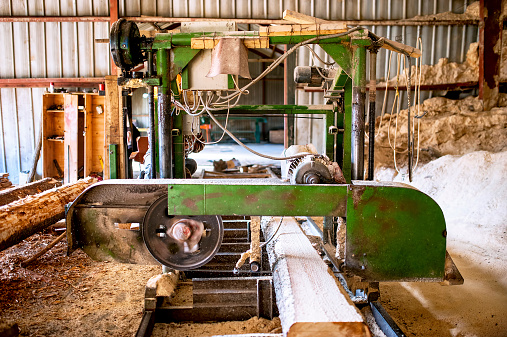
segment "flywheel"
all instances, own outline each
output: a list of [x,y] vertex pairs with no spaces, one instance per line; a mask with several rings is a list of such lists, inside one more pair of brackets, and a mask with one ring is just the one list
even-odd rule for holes
[[171,268],[183,271],[197,268],[209,262],[218,251],[221,245],[224,231],[222,221],[220,216],[201,215],[199,216],[174,216],[168,214],[168,199],[166,196],[160,198],[151,205],[144,217],[141,230],[143,239],[146,246],[154,258],[162,264]]

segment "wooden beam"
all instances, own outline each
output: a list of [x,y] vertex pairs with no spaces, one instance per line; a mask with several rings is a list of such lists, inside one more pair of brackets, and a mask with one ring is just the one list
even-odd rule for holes
[[290,10],[285,10],[283,13],[283,20],[289,21],[290,23],[307,24],[317,24],[328,23],[329,21],[307,15],[297,12]]
[[65,213],[65,205],[75,200],[84,189],[96,182],[96,179],[88,177],[71,184],[64,185],[60,187],[49,190],[35,196],[29,196],[25,198],[0,207],[0,251],[9,247],[53,224],[64,217]]
[[[221,38],[207,37],[202,37],[198,38],[191,38],[191,49],[213,49],[219,42]],[[254,49],[252,48],[269,48],[269,37],[238,37],[242,39],[246,48]]]
[[4,78],[0,79],[0,88],[22,88],[45,87],[49,87],[52,82],[56,88],[63,87],[95,87],[105,82],[103,77],[83,77],[81,78]]
[[120,107],[121,95],[117,82],[118,76],[106,76],[106,80],[105,113],[105,127],[104,134],[105,138],[104,147],[104,179],[109,179],[110,174],[109,159],[109,144],[116,144],[119,146],[119,174],[123,175],[124,160],[120,160],[122,157],[124,149],[122,138],[123,128],[121,127],[122,115]]
[[480,8],[479,43],[479,98],[483,100],[484,110],[489,110],[497,105],[499,94],[499,85],[498,76],[500,69],[500,47],[497,53],[496,46],[501,44],[501,35],[503,22],[500,18],[502,7],[502,1],[488,0],[480,0]]
[[[266,246],[272,270],[277,302],[283,331],[288,337],[313,336],[372,336],[362,316],[346,294],[344,290],[302,231],[293,217],[284,217],[276,237]],[[280,220],[279,216],[272,218],[263,218],[261,224],[265,238],[270,238],[276,231]]]
[[[119,17],[118,6],[118,0],[110,0],[110,17],[109,15],[110,28],[111,28],[114,22],[118,21]],[[118,70],[112,58],[112,56],[110,56],[111,68],[111,74],[115,76],[118,72]]]
[[315,24],[298,24],[279,26],[259,27],[259,35],[271,37],[276,36],[282,36],[305,35],[319,35],[338,34],[347,31],[347,26],[341,22],[337,23]]

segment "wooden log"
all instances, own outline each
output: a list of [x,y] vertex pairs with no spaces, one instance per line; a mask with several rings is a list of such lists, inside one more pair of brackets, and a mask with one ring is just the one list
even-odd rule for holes
[[[293,217],[285,217],[276,237],[266,246],[272,271],[277,301],[283,332],[287,337],[314,336],[372,336],[362,316],[346,294],[341,285],[336,280],[327,266],[302,231]],[[269,218],[263,217],[261,224],[265,237],[270,237],[276,231],[280,218]]]
[[52,188],[62,186],[61,182],[58,181],[52,178],[44,178],[44,179],[31,183],[6,190],[0,192],[0,206],[2,206],[26,197],[27,196],[37,194]]
[[77,198],[81,192],[97,180],[93,178],[89,177],[71,184],[67,184],[60,187],[49,190],[37,195],[29,196],[25,198],[0,207],[0,251],[5,249],[13,245],[47,227],[64,217],[65,211],[65,205],[71,202]]

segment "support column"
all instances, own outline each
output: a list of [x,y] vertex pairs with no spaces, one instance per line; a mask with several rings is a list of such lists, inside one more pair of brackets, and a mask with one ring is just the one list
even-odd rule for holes
[[[296,92],[293,77],[296,61],[296,52],[284,59],[284,105],[294,105]],[[294,145],[294,116],[291,114],[284,114],[284,147],[286,150],[289,146]],[[294,45],[284,45],[284,51],[286,52]]]
[[[352,73],[352,98],[351,139],[351,180],[364,180],[364,142],[365,120],[365,108],[366,86],[366,50],[365,46],[356,44],[353,48],[353,57],[352,62],[353,66]],[[353,40],[352,43],[356,42],[363,41],[365,40]]]
[[479,98],[483,100],[484,110],[489,110],[497,105],[498,101],[499,87],[498,76],[500,68],[500,50],[496,51],[495,47],[500,41],[503,23],[500,19],[502,2],[497,0],[480,0],[480,4],[479,43]]
[[159,49],[157,52],[157,73],[160,77],[163,85],[159,86],[158,95],[158,148],[159,170],[159,178],[173,178],[173,170],[172,166],[173,158],[173,146],[171,132],[173,128],[173,119],[171,115],[171,102],[169,64],[170,60],[169,55],[170,50],[166,49]]

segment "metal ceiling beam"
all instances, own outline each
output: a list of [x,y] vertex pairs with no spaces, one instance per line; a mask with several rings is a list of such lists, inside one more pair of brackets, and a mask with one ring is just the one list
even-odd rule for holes
[[[249,24],[268,25],[275,24],[280,25],[293,24],[293,22],[284,20],[264,19],[232,18],[227,19],[209,18],[191,18],[179,17],[181,18],[165,17],[136,16],[134,17],[124,17],[128,20],[141,23],[172,23],[195,22],[217,22],[234,21],[239,24]],[[342,22],[347,25],[358,26],[419,26],[460,25],[478,25],[480,20],[468,19],[446,20],[422,20],[406,19],[404,20],[358,20],[330,21],[330,23],[337,22]],[[0,16],[0,22],[110,22],[110,16]]]
[[107,16],[2,16],[0,18],[0,22],[109,22],[111,17]]
[[97,84],[105,83],[104,77],[84,77],[82,78],[4,78],[0,79],[0,88],[22,88],[45,87],[49,87],[50,83],[54,83],[54,87],[94,87],[99,85]]

